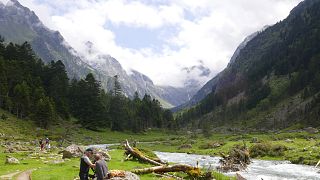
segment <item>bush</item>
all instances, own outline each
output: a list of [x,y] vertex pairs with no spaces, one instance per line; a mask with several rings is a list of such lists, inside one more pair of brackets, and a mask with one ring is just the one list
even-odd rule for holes
[[279,156],[283,156],[285,151],[287,150],[287,147],[283,145],[273,145],[269,143],[258,143],[250,147],[250,156],[254,158],[255,157],[271,156],[274,157]]

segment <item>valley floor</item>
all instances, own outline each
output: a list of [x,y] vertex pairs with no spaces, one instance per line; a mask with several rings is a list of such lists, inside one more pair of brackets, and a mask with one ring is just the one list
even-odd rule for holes
[[[264,134],[214,134],[205,138],[202,134],[192,133],[176,133],[157,130],[141,134],[113,132],[109,130],[102,130],[98,132],[90,131],[77,126],[72,122],[57,125],[48,130],[35,128],[34,124],[30,121],[18,119],[4,111],[0,110],[0,115],[4,114],[9,118],[5,120],[0,120],[0,142],[2,146],[0,148],[0,176],[11,174],[12,176],[17,177],[23,172],[28,170],[32,170],[32,179],[38,180],[53,179],[64,179],[69,180],[77,177],[79,166],[79,158],[61,161],[61,155],[57,155],[58,148],[49,152],[39,152],[37,143],[40,138],[49,137],[52,141],[53,148],[61,143],[60,139],[65,139],[63,145],[78,144],[88,145],[93,144],[121,143],[126,139],[139,142],[154,142],[152,143],[137,143],[138,148],[167,152],[182,152],[215,156],[220,156],[222,153],[227,154],[230,149],[236,145],[246,145],[250,150],[251,155],[258,159],[283,160],[288,160],[294,163],[314,165],[320,160],[319,152],[320,146],[319,133],[312,134],[304,131],[268,133]],[[108,164],[111,169],[117,169],[128,170],[139,167],[148,167],[149,165],[140,163],[135,161],[124,161],[123,150],[113,145],[114,150],[110,151],[112,159]],[[19,152],[9,153],[4,153],[5,149],[5,145],[12,142],[24,144],[33,148]],[[6,156],[12,156],[20,160],[20,164],[16,165],[9,165],[5,164]],[[141,176],[141,179],[159,179],[153,174]],[[229,179],[222,175],[216,174],[217,179]]]

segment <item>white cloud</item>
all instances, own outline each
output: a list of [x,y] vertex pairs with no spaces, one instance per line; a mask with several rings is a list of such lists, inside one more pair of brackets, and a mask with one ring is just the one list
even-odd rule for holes
[[[301,0],[205,0],[190,0],[152,1],[148,1],[110,0],[59,0],[55,1],[45,0],[41,2],[34,0],[21,0],[22,4],[26,5],[36,12],[44,22],[49,27],[60,31],[67,41],[79,52],[85,52],[84,42],[91,41],[100,52],[107,53],[116,58],[127,69],[135,69],[149,76],[156,84],[181,86],[187,78],[194,77],[203,83],[210,79],[206,77],[199,77],[200,71],[193,74],[187,74],[182,68],[199,64],[199,59],[212,71],[211,78],[225,67],[238,44],[248,35],[260,29],[264,26],[273,24],[285,18],[293,7],[298,4]],[[165,40],[156,51],[153,47],[139,48],[130,48],[117,44],[115,32],[107,24],[118,27],[119,26],[139,28],[154,30],[170,31],[172,26],[177,31],[166,33],[174,36],[161,35]],[[140,38],[144,38],[142,33]]]

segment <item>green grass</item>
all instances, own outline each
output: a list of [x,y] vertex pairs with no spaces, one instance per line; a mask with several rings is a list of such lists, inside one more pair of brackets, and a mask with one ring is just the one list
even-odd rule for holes
[[[69,180],[78,177],[79,167],[79,159],[77,158],[70,159],[72,160],[62,164],[48,165],[42,167],[37,170],[33,171],[32,175],[32,179],[37,180]],[[121,150],[114,150],[110,152],[112,159],[108,164],[109,169],[113,169],[130,170],[134,168],[140,167],[142,168],[151,166],[146,164],[142,164],[138,162],[132,161],[124,161],[123,151]],[[140,177],[142,178],[140,179],[152,179],[156,176],[150,175],[144,175]],[[91,169],[90,172],[92,174]]]
[[[162,143],[150,144],[139,144],[139,147],[146,148],[158,151],[173,152],[179,152],[199,154],[208,155],[218,156],[222,153],[226,153],[234,146],[239,144],[243,145],[244,142],[248,148],[256,144],[251,142],[254,137],[258,139],[259,142],[268,143],[273,147],[279,145],[285,146],[287,150],[283,151],[283,155],[275,156],[260,156],[255,158],[261,159],[278,160],[288,160],[294,163],[313,165],[317,163],[320,158],[320,156],[318,153],[320,150],[320,142],[319,140],[320,134],[309,134],[305,132],[290,133],[285,132],[277,134],[273,133],[261,134],[230,135],[218,134],[213,135],[209,138],[205,138],[199,135],[198,137],[188,136],[174,138]],[[215,148],[202,148],[207,144],[213,142],[223,142],[222,146]],[[189,149],[178,149],[183,144],[191,144],[193,148]],[[286,142],[286,138],[291,140],[294,142]],[[277,153],[271,153],[275,155]]]
[[[88,145],[88,144],[111,143],[118,143],[124,141],[125,139],[143,142],[154,142],[152,143],[139,143],[138,148],[167,152],[182,152],[209,155],[217,156],[221,153],[227,153],[233,146],[245,143],[249,148],[255,144],[251,142],[254,137],[260,142],[270,144],[271,146],[282,145],[287,149],[280,155],[271,153],[258,157],[258,159],[275,160],[288,160],[295,163],[315,165],[320,158],[319,152],[320,150],[320,133],[314,134],[309,134],[305,132],[288,132],[286,131],[300,129],[302,125],[297,125],[277,133],[226,134],[214,134],[209,137],[205,137],[200,134],[194,134],[188,135],[182,132],[177,132],[173,133],[168,131],[152,130],[145,133],[136,134],[129,132],[113,132],[108,129],[103,129],[97,132],[88,130],[78,127],[73,127],[74,119],[69,122],[55,125],[48,130],[38,129],[32,121],[18,119],[14,116],[0,109],[0,115],[4,114],[9,118],[6,120],[0,120],[0,133],[5,135],[0,137],[0,142],[11,141],[29,141],[38,139],[47,136],[53,140],[51,144],[56,145],[58,140],[65,134],[66,129],[71,129],[68,134],[67,141],[64,146],[68,145],[72,143]],[[9,154],[21,160],[21,164],[17,165],[8,165],[4,164],[5,160],[7,154],[3,153],[4,148],[0,146],[0,175],[8,174],[13,172],[34,169],[32,176],[34,180],[47,179],[53,180],[58,179],[73,179],[78,176],[79,159],[72,159],[61,164],[56,164],[44,163],[42,159],[32,159],[28,157],[28,153],[17,153]],[[123,161],[123,150],[117,149],[110,152],[112,159],[108,164],[111,169],[129,170],[135,168],[141,168],[151,166],[133,161]],[[222,146],[214,148],[209,148],[205,145],[216,143],[214,142],[220,142]],[[142,179],[157,179],[159,178],[151,174],[141,176]],[[178,149],[182,144],[192,144],[192,149]],[[214,173],[215,179],[230,179],[218,173]],[[48,157],[50,154],[41,154],[42,157]],[[286,142],[286,139],[290,139],[294,142]]]

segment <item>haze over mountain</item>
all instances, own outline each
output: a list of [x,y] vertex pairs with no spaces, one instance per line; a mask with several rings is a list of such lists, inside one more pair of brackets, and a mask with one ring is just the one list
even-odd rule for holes
[[22,5],[17,0],[11,0],[5,5],[0,2],[0,35],[4,37],[6,41],[10,42],[21,43],[27,41],[31,43],[32,47],[39,57],[47,63],[53,60],[62,60],[66,67],[66,69],[70,78],[81,78],[90,72],[94,74],[101,82],[103,87],[108,90],[111,90],[113,86],[113,76],[118,75],[122,87],[125,94],[130,97],[133,97],[134,93],[137,91],[141,97],[145,94],[149,94],[153,97],[157,98],[165,107],[170,107],[178,105],[188,100],[188,98],[192,96],[200,86],[197,84],[189,85],[184,88],[162,87],[154,85],[151,79],[135,70],[134,69],[130,75],[126,72],[118,61],[109,55],[98,53],[95,50],[95,45],[90,42],[86,42],[86,53],[79,53],[70,46],[64,39],[58,31],[53,31],[44,26],[35,13]]
[[[196,92],[194,96],[190,98],[190,100],[172,109],[173,111],[177,111],[182,109],[184,108],[188,108],[197,104],[198,103],[214,90],[217,86],[219,82],[219,77],[220,79],[221,74],[223,74],[223,70],[222,72],[218,73],[215,77],[208,81],[200,90]],[[261,32],[265,30],[268,26],[266,26],[260,31],[258,31],[253,33],[244,39],[237,48],[233,55],[232,56],[228,65],[228,67],[232,65],[235,62],[241,51],[247,44],[249,42]]]
[[320,19],[320,0],[305,0],[292,10],[286,19],[278,23],[250,36],[239,46],[227,68],[226,68],[204,86],[185,106],[194,106],[186,110],[183,110],[177,119],[184,126],[192,124],[193,126],[205,128],[209,127],[219,127],[224,126],[238,128],[249,128],[265,130],[268,129],[283,129],[295,124],[299,124],[302,126],[319,126],[320,100],[320,65],[319,61],[320,47],[319,39]]
[[[109,54],[117,60],[128,73],[132,69],[147,75],[157,85],[165,86],[184,87],[184,83],[190,83],[190,77],[203,85],[221,70],[226,67],[234,51],[244,38],[253,32],[260,30],[264,25],[271,25],[285,18],[293,7],[302,0],[270,0],[250,1],[242,0],[236,1],[230,0],[222,1],[218,0],[184,1],[175,0],[171,1],[119,0],[96,0],[66,1],[60,0],[56,1],[46,0],[19,0],[22,4],[35,11],[42,21],[51,29],[58,30],[73,48],[79,52],[84,52],[88,41],[92,42],[101,54]],[[210,70],[204,73],[199,69],[195,68],[191,71],[185,71],[195,66],[202,66]]]

